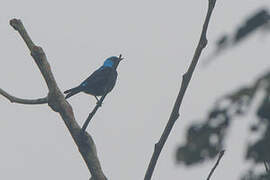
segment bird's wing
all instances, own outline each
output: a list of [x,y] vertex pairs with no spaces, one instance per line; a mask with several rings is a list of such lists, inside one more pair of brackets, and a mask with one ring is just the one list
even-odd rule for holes
[[81,83],[81,86],[97,86],[102,85],[107,83],[108,79],[109,76],[110,78],[110,74],[112,70],[112,68],[104,67],[105,68],[101,68],[92,73],[86,80]]

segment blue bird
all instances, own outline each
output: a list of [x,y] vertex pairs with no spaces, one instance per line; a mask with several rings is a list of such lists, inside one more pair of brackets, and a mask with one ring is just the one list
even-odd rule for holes
[[68,98],[80,92],[83,92],[92,95],[99,101],[98,97],[96,96],[101,96],[111,91],[115,85],[117,78],[117,74],[118,76],[116,69],[119,63],[123,58],[122,59],[121,54],[119,57],[113,56],[106,59],[101,67],[95,71],[84,81],[78,86],[74,88],[64,91],[65,94],[67,94],[65,98],[67,99]]

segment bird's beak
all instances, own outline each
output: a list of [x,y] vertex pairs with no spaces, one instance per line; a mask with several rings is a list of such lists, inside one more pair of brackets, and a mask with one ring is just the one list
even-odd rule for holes
[[125,58],[124,57],[123,58],[121,53],[118,58],[120,62],[121,61]]

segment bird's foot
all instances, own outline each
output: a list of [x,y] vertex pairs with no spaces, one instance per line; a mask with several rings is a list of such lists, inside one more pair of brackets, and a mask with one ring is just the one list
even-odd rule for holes
[[98,96],[93,96],[96,98],[97,102],[96,104],[100,107],[101,107],[102,103],[99,101],[101,100],[96,97]]
[[100,107],[101,107],[102,103],[100,100],[99,101],[98,99],[96,104]]
[[100,100],[96,97],[98,96],[93,96],[95,97],[98,102]]

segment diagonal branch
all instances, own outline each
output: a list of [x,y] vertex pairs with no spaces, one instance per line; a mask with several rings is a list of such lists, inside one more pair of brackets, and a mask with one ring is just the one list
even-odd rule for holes
[[89,115],[85,122],[84,123],[82,127],[82,132],[85,132],[86,129],[91,120],[97,111],[100,106],[101,108],[101,105],[107,94],[106,92],[97,103],[93,110],[92,111]]
[[18,98],[14,96],[11,95],[2,89],[0,87],[0,94],[2,95],[6,98],[12,103],[26,104],[30,105],[31,104],[44,104],[48,103],[48,97],[41,98],[37,99],[24,99]]
[[210,18],[214,8],[216,0],[208,0],[208,9],[205,21],[204,20],[203,28],[201,34],[201,36],[194,55],[188,70],[183,76],[181,87],[176,100],[172,111],[170,117],[164,130],[159,140],[155,145],[153,153],[145,175],[144,180],[150,180],[152,176],[155,167],[160,154],[163,147],[175,123],[179,116],[179,110],[186,90],[188,86],[195,68],[197,64],[202,51],[206,46],[207,45],[207,41],[206,34]]
[[48,61],[44,52],[41,47],[35,45],[26,31],[21,21],[17,19],[10,20],[10,25],[20,34],[27,46],[30,51],[33,58],[46,82],[49,91],[47,101],[48,99],[48,104],[54,111],[59,113],[63,120],[70,133],[78,148],[88,168],[92,175],[92,179],[99,180],[107,180],[102,170],[99,160],[97,156],[96,147],[94,142],[92,138],[87,132],[81,133],[81,129],[79,125],[75,119],[72,108],[68,102],[66,101],[57,84],[53,75]]
[[265,160],[264,161],[264,165],[267,173],[270,173],[270,165],[269,161]]
[[207,180],[211,180],[210,179],[212,175],[219,163],[225,152],[225,150],[222,150],[219,154],[218,160],[216,162],[214,166],[211,170],[207,178]]

